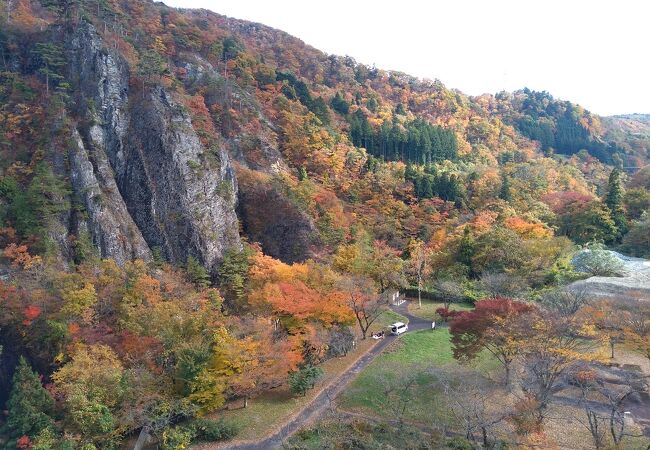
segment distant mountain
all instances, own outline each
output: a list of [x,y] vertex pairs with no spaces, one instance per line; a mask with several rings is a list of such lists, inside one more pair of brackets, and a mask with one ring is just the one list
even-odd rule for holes
[[641,165],[642,161],[647,161],[648,149],[650,149],[650,114],[630,114],[626,115],[618,115],[604,118],[605,130],[605,138],[617,144],[628,155],[637,155],[641,157],[641,161],[636,161],[636,165]]
[[634,114],[628,114],[609,116],[610,118],[617,119],[633,121],[644,123],[649,123],[650,121],[650,114],[642,114],[636,113]]

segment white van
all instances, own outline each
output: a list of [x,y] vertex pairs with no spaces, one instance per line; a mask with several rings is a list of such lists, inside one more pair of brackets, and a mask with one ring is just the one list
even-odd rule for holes
[[393,324],[392,324],[390,328],[391,330],[391,334],[394,335],[399,335],[407,331],[408,329],[408,325],[401,322],[397,322]]

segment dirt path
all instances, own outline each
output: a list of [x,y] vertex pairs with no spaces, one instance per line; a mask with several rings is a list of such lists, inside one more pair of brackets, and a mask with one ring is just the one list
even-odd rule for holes
[[[255,442],[226,444],[218,446],[219,449],[242,450],[264,450],[280,448],[284,441],[301,428],[311,423],[322,414],[327,411],[333,401],[361,371],[365,368],[392,343],[400,337],[387,336],[373,347],[364,355],[357,360],[354,364],[333,381],[295,416],[290,421],[267,437]],[[391,309],[409,319],[409,332],[431,328],[431,322],[425,320],[409,314],[407,308],[407,301],[399,306],[390,307]]]

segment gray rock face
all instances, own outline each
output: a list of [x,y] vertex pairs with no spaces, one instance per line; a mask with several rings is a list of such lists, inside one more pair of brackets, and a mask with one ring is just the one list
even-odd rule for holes
[[285,192],[269,180],[246,177],[247,168],[273,176],[289,170],[282,157],[279,147],[277,132],[273,123],[264,114],[261,106],[253,94],[232,80],[228,80],[207,61],[194,54],[183,54],[181,65],[185,71],[184,81],[186,90],[190,92],[198,86],[207,87],[204,96],[207,108],[222,101],[226,92],[230,102],[245,117],[253,118],[261,125],[254,131],[242,131],[224,140],[229,153],[238,166],[239,203],[237,211],[241,222],[243,232],[253,241],[260,243],[265,253],[286,262],[291,263],[305,260],[313,255],[312,249],[319,245],[318,232],[311,218],[294,203],[290,200]]
[[102,257],[111,257],[119,264],[123,264],[127,261],[138,258],[147,260],[151,258],[151,253],[142,235],[130,216],[115,183],[113,172],[103,151],[99,148],[94,151],[92,157],[86,149],[79,133],[75,129],[74,136],[76,141],[70,152],[71,182],[77,198],[81,200],[88,217],[87,221],[82,221],[78,226],[77,233],[86,229],[92,237],[94,244],[99,248]]
[[69,45],[71,52],[71,74],[78,85],[80,96],[77,100],[78,113],[87,120],[84,136],[96,147],[103,149],[109,158],[112,166],[118,173],[124,170],[123,145],[129,125],[128,103],[129,99],[129,72],[127,64],[119,57],[107,51],[92,25],[82,23],[73,35]]
[[135,258],[151,259],[151,252],[141,233],[129,214],[114,178],[112,162],[117,162],[116,156],[110,163],[107,153],[114,156],[122,153],[121,149],[128,127],[127,107],[128,97],[128,71],[126,65],[103,49],[101,41],[90,25],[81,26],[68,42],[67,48],[71,63],[70,72],[80,95],[76,102],[77,112],[87,120],[79,129],[73,131],[73,143],[70,149],[70,179],[78,201],[83,205],[88,219],[78,221],[75,231],[77,235],[86,230],[90,233],[93,243],[99,250],[102,257],[110,257],[120,264]]
[[605,252],[620,263],[623,269],[623,276],[619,277],[593,276],[586,279],[577,281],[568,286],[570,289],[579,290],[593,298],[604,299],[636,299],[641,298],[645,299],[650,298],[650,261],[644,259],[631,257],[615,252],[606,250]]
[[70,77],[76,88],[75,111],[82,120],[74,137],[77,146],[70,151],[71,178],[76,195],[84,205],[88,218],[86,225],[103,257],[112,257],[121,263],[132,258],[151,258],[150,248],[158,246],[170,262],[181,263],[191,254],[214,272],[226,248],[241,246],[236,212],[237,184],[227,151],[222,148],[204,149],[183,106],[173,99],[171,94],[160,87],[147,88],[144,93],[129,91],[129,66],[121,58],[107,49],[92,25],[83,24],[68,37],[66,48],[70,65]]
[[161,247],[169,260],[175,263],[183,263],[188,255],[197,256],[210,270],[215,270],[225,250],[233,246],[240,249],[239,226],[235,210],[237,198],[237,183],[227,152],[222,148],[204,149],[183,107],[174,101],[164,89],[157,88],[147,94],[143,101],[133,101],[131,105],[131,121],[127,144],[124,149],[124,171],[117,174],[118,184],[132,216],[150,245]]

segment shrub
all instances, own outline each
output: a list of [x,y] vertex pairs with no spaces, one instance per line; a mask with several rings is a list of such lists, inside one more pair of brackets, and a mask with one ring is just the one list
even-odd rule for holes
[[341,326],[333,329],[330,335],[328,346],[328,356],[335,357],[346,356],[348,352],[352,349],[354,342],[354,335],[348,326]]
[[[439,299],[437,293],[425,289],[421,289],[420,294],[422,299],[426,299],[436,301]],[[400,291],[407,297],[416,298],[418,297],[418,289],[415,287],[410,287]]]
[[448,440],[446,448],[454,450],[473,450],[474,446],[466,439],[461,437],[455,437]]
[[180,450],[188,448],[195,436],[194,432],[191,428],[178,426],[180,427],[169,428],[163,431],[162,436],[162,450]]
[[297,371],[291,372],[289,375],[289,385],[293,393],[305,396],[307,391],[313,388],[316,382],[322,375],[322,371],[320,368],[308,365]]
[[50,450],[56,448],[57,444],[57,437],[51,428],[47,427],[40,431],[35,437],[32,443],[31,448],[33,450]]
[[25,435],[25,436],[20,437],[16,442],[16,448],[23,450],[28,450],[32,447],[31,441],[29,437]]
[[75,442],[71,439],[63,439],[59,444],[58,450],[75,450],[76,446],[75,447]]
[[197,419],[192,424],[192,428],[194,431],[195,439],[199,441],[206,441],[211,442],[231,439],[237,435],[238,431],[237,427],[233,424],[225,422],[223,419],[216,420],[204,419]]
[[589,277],[589,274],[582,272],[576,271],[569,258],[560,258],[548,271],[545,276],[544,283],[550,285],[566,285],[579,280]]
[[446,322],[452,319],[460,313],[462,311],[453,310],[443,307],[439,307],[441,308],[437,308],[435,312],[442,318],[442,320]]

